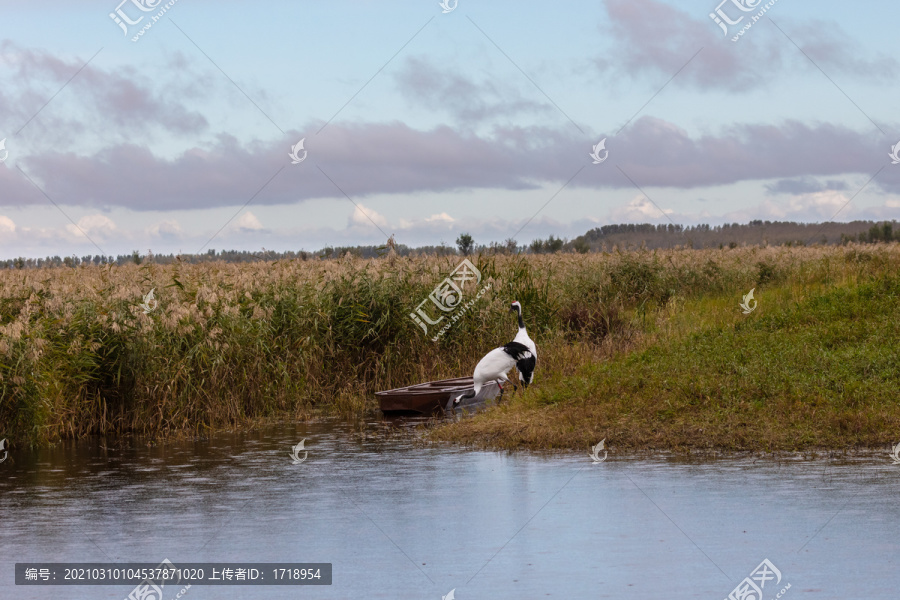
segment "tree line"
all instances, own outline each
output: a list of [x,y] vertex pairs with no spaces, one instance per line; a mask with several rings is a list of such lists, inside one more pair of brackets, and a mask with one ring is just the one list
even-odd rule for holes
[[550,235],[547,239],[535,239],[530,244],[522,245],[512,238],[499,242],[480,244],[468,233],[460,233],[455,247],[446,244],[414,247],[397,243],[392,236],[384,245],[350,246],[328,246],[316,251],[247,251],[211,249],[202,254],[142,254],[137,251],[122,255],[49,256],[42,258],[19,257],[0,261],[0,268],[15,269],[50,267],[76,267],[82,265],[108,265],[141,264],[148,260],[162,265],[176,262],[195,263],[218,261],[238,263],[291,259],[310,260],[327,260],[349,255],[362,258],[373,258],[393,253],[401,256],[416,255],[535,254],[566,252],[583,253],[641,248],[663,249],[681,246],[691,248],[731,248],[748,245],[778,245],[791,246],[817,244],[827,245],[900,241],[900,228],[897,221],[855,221],[847,223],[828,222],[819,224],[755,220],[745,224],[732,223],[713,226],[706,224],[688,226],[673,224],[612,224],[594,228],[571,240]]

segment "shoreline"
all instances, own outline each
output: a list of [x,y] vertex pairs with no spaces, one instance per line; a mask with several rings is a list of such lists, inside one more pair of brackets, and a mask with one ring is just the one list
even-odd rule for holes
[[[509,454],[524,454],[536,457],[583,457],[587,465],[592,464],[589,454],[591,447],[556,447],[546,448],[522,446],[511,448],[485,442],[461,442],[444,439],[433,439],[433,435],[458,422],[434,417],[398,417],[387,419],[377,410],[367,410],[364,419],[351,420],[327,411],[313,411],[306,419],[273,416],[254,419],[241,425],[206,428],[202,431],[189,429],[169,430],[155,434],[140,433],[94,434],[31,445],[29,449],[52,448],[62,445],[107,442],[102,448],[154,447],[189,442],[205,442],[216,436],[261,434],[268,430],[295,427],[305,428],[312,424],[337,424],[351,426],[358,430],[366,440],[382,437],[387,441],[399,438],[411,447],[448,448],[465,452],[495,452]],[[884,463],[892,467],[891,451],[894,443],[860,446],[833,447],[813,446],[795,450],[735,449],[711,447],[637,447],[617,445],[614,440],[606,439],[607,460],[596,464],[619,462],[666,460],[685,464],[752,459],[773,462],[835,461],[840,463],[861,460]],[[376,423],[382,426],[373,432],[362,426]],[[15,445],[7,449],[14,451]]]

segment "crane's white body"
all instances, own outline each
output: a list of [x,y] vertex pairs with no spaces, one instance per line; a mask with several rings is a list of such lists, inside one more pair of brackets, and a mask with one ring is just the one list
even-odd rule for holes
[[505,347],[499,347],[491,351],[482,358],[476,366],[473,375],[475,396],[479,393],[483,385],[491,381],[498,380],[501,384],[509,381],[507,375],[508,371],[514,367],[516,363],[516,359],[506,352]]
[[522,310],[519,301],[514,301],[509,308],[517,313],[519,329],[517,334],[513,341],[492,350],[481,359],[476,366],[473,375],[474,389],[455,398],[453,404],[458,404],[463,397],[470,398],[478,395],[484,385],[492,381],[497,381],[500,386],[501,394],[503,389],[502,384],[510,382],[507,372],[514,367],[518,369],[520,381],[525,387],[533,381],[533,372],[536,361],[536,346],[528,335],[522,316]]

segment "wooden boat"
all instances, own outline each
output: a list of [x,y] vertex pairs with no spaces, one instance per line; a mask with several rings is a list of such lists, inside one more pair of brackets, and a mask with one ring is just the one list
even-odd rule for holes
[[[463,377],[424,383],[375,393],[383,413],[416,413],[429,415],[446,408],[451,399],[474,388],[473,377]],[[477,396],[464,400],[457,407],[471,405],[495,398],[500,392],[499,387],[494,381],[482,387]]]

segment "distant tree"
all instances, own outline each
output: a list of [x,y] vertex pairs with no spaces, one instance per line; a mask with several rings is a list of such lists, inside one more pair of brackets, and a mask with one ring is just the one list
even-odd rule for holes
[[497,242],[490,242],[488,252],[493,255],[500,254],[508,254],[506,247],[502,244]]
[[550,235],[545,244],[546,250],[551,253],[556,253],[562,250],[562,249],[566,241],[560,238],[556,238],[552,235]]
[[472,252],[475,245],[474,240],[470,234],[466,233],[463,233],[457,238],[456,243],[460,253],[464,256],[469,256]]
[[[605,252],[640,248],[653,249],[686,246],[690,248],[729,248],[759,245],[764,247],[782,245],[791,247],[804,245],[803,240],[815,240],[815,245],[889,242],[900,241],[900,221],[855,221],[847,223],[828,222],[820,224],[754,220],[746,224],[727,223],[719,225],[699,224],[689,226],[670,224],[611,224],[589,230],[571,242],[551,236],[547,240],[536,239],[530,244],[521,246],[513,239],[477,246],[469,234],[461,234],[457,244],[468,244],[468,255],[486,251],[492,254],[542,253],[562,251],[589,252],[593,246]],[[264,250],[262,254],[243,250],[225,250],[205,249],[201,254],[173,255],[154,254],[150,249],[147,254],[99,255],[76,257],[47,256],[43,258],[0,258],[0,268],[16,269],[51,268],[96,265],[171,264],[177,261],[192,264],[217,262],[234,263],[251,263],[263,260],[303,260],[338,259],[348,254],[366,259],[380,256],[388,246],[325,247],[316,252],[292,251],[280,252]],[[439,246],[409,247],[396,243],[393,250],[400,256],[457,256],[457,249],[441,241]]]

